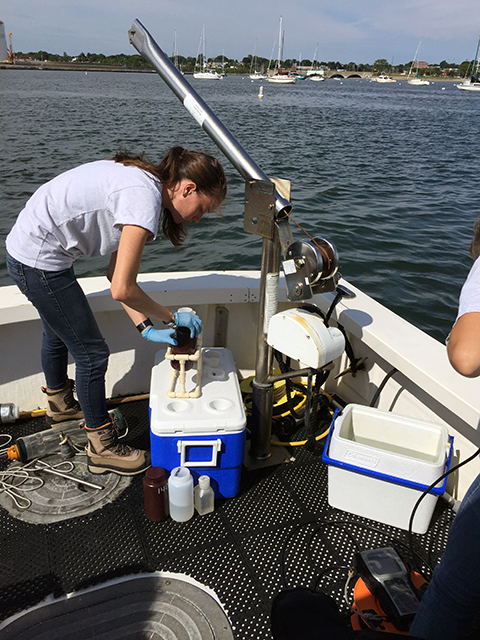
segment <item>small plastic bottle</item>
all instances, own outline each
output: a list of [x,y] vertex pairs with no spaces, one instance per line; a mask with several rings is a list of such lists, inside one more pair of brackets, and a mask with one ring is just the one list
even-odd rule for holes
[[173,520],[180,522],[184,522],[190,519],[194,513],[194,502],[193,479],[188,468],[184,467],[175,467],[172,471],[168,481],[170,515]]
[[203,475],[198,478],[198,483],[194,490],[194,500],[195,508],[201,516],[214,511],[214,492],[210,484],[210,480],[209,476]]
[[165,520],[168,515],[168,481],[165,474],[165,470],[161,467],[153,466],[147,470],[143,480],[145,514],[148,520],[155,522],[159,522]]

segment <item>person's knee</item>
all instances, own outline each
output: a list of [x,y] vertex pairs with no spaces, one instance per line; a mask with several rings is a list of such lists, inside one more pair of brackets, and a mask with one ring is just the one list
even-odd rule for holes
[[79,355],[74,358],[77,369],[94,372],[95,371],[104,373],[107,370],[110,353],[110,349],[104,339],[89,342]]

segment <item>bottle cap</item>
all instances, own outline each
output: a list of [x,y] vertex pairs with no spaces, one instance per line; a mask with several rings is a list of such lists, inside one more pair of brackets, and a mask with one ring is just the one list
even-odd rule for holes
[[198,483],[201,489],[208,489],[210,486],[210,477],[206,475],[199,476]]
[[165,471],[162,467],[152,466],[147,469],[146,474],[147,477],[153,480],[160,480],[165,477]]
[[190,471],[185,467],[175,467],[172,471],[170,476],[176,483],[181,484],[188,482],[191,477]]

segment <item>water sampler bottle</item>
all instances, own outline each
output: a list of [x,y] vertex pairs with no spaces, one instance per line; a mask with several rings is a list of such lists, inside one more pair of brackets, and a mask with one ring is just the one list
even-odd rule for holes
[[[196,345],[197,339],[190,336],[190,330],[186,327],[180,326],[176,328],[176,333],[177,345],[172,347],[172,355],[193,355],[196,350]],[[194,310],[188,307],[183,307],[178,309],[178,313],[189,313],[196,315]],[[180,370],[180,362],[172,359],[171,366],[176,370]],[[186,360],[185,363],[185,372],[191,369],[193,365],[193,361]]]
[[180,522],[184,522],[190,519],[194,513],[194,500],[193,479],[188,468],[184,467],[176,467],[171,472],[168,482],[168,486],[170,515],[173,520]]
[[74,420],[56,424],[44,431],[35,433],[17,438],[16,443],[8,448],[7,455],[10,460],[19,460],[24,463],[30,460],[61,452],[67,458],[73,456],[75,452],[70,445],[71,442],[78,448],[84,449],[88,441],[85,429],[80,428],[81,420]]
[[210,476],[203,475],[198,478],[198,483],[195,487],[194,492],[194,502],[195,508],[201,516],[214,511],[214,492],[210,484]]

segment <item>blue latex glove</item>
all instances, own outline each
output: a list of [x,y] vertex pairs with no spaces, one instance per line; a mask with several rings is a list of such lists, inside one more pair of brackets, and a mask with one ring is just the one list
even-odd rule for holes
[[175,319],[175,325],[180,326],[188,327],[190,331],[190,337],[193,338],[198,336],[202,331],[202,322],[200,318],[196,315],[191,313],[185,312],[178,313],[173,311]]
[[174,346],[178,344],[175,335],[175,329],[156,330],[153,326],[148,326],[141,334],[144,339],[151,341],[161,343],[166,343]]

